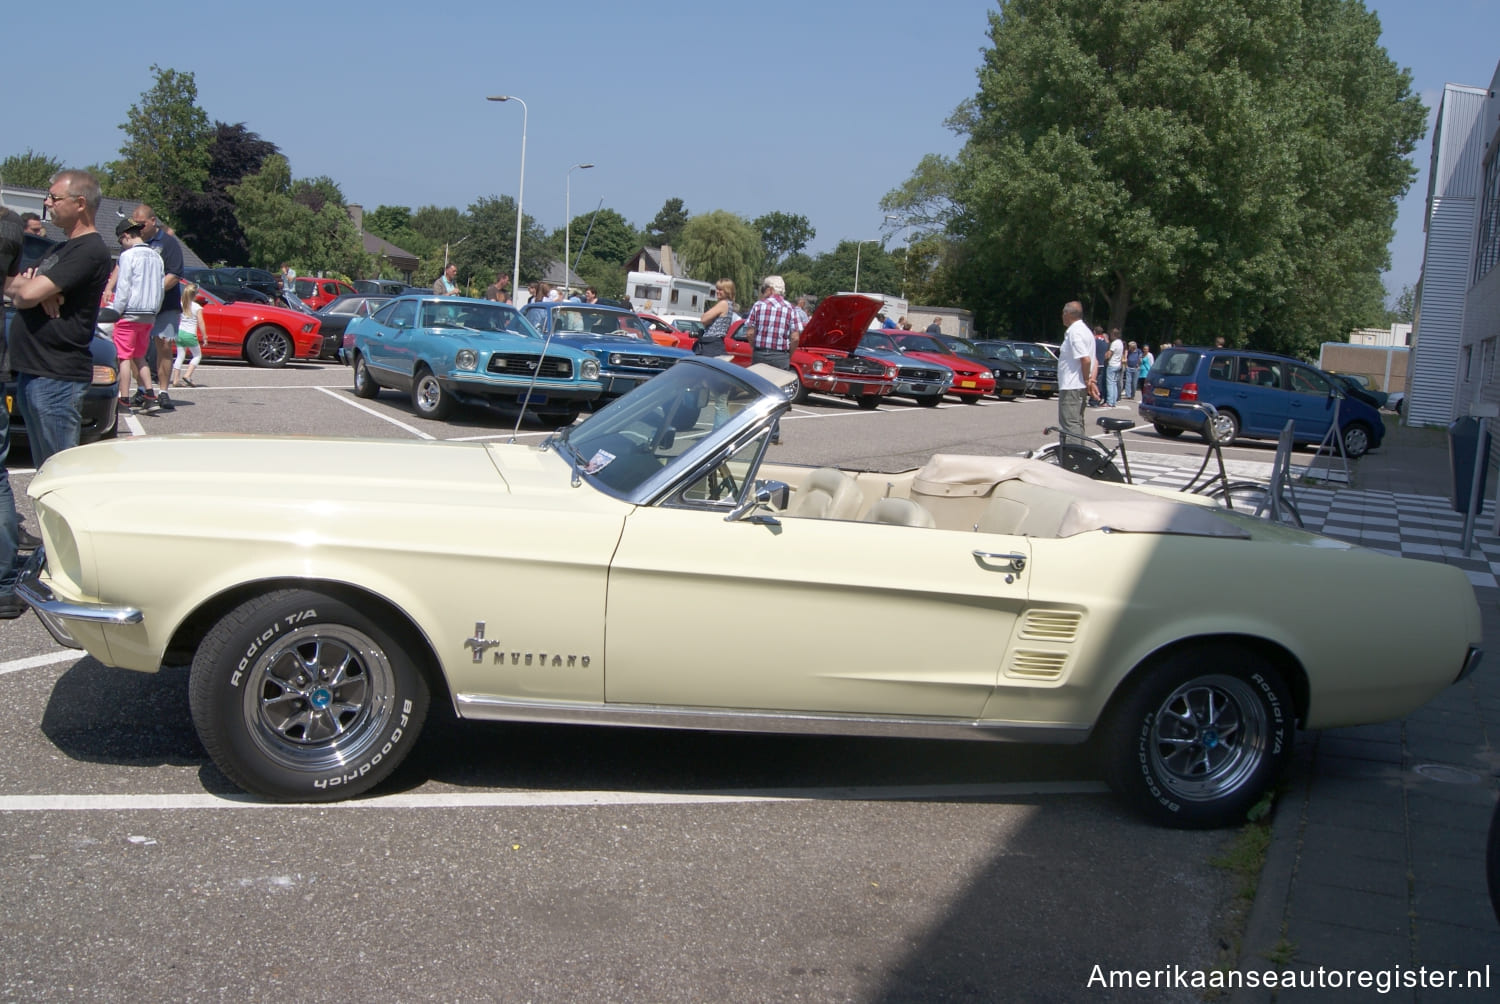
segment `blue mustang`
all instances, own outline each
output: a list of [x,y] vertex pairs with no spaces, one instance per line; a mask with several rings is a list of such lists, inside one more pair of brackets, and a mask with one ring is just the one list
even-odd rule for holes
[[511,306],[490,301],[429,295],[405,295],[391,300],[371,316],[355,318],[349,325],[355,394],[374,399],[384,387],[410,393],[414,409],[425,418],[446,419],[458,403],[512,409],[524,408],[537,416],[570,424],[601,393],[600,366],[593,356],[556,342],[545,346],[541,335]]
[[632,312],[618,308],[572,301],[529,303],[523,309],[527,320],[558,343],[589,353],[598,361],[603,389],[601,401],[617,397],[631,390],[692,354],[684,350],[655,345],[644,322]]

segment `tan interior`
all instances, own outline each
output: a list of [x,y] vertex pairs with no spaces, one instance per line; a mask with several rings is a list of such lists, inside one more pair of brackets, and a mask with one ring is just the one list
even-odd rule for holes
[[1120,485],[1091,480],[1042,461],[1013,457],[937,454],[921,469],[893,474],[877,472],[848,473],[831,468],[809,469],[787,465],[764,465],[759,476],[786,481],[794,490],[785,515],[876,522],[897,525],[1037,537],[1064,537],[1095,530],[1161,533],[1245,538],[1251,536],[1242,526],[1220,518],[1214,509]]

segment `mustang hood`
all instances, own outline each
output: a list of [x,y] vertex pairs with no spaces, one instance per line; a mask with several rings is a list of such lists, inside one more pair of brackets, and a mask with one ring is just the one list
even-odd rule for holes
[[852,354],[872,320],[883,305],[883,301],[861,294],[833,294],[820,301],[804,329],[800,341],[801,348],[830,348]]
[[35,499],[59,491],[87,504],[106,508],[130,497],[155,497],[168,519],[167,509],[181,506],[190,512],[195,499],[232,506],[251,498],[264,505],[310,508],[356,501],[393,505],[499,505],[510,495],[564,495],[582,505],[590,498],[605,499],[592,489],[571,487],[567,463],[554,453],[526,446],[327,438],[183,435],[103,442],[66,451],[50,458],[28,488]]

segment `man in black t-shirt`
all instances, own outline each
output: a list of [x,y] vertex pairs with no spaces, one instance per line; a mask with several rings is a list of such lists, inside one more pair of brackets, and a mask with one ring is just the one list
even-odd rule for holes
[[[10,443],[9,418],[4,402],[0,402],[0,619],[12,619],[21,615],[26,609],[25,603],[16,596],[14,590],[16,576],[18,535],[20,525],[6,468]],[[0,206],[0,277],[8,277],[16,272],[22,248],[24,225],[21,216]],[[4,332],[0,329],[0,359],[5,355]]]
[[93,224],[101,196],[97,180],[85,170],[64,170],[53,177],[46,200],[54,222],[68,238],[29,272],[7,278],[5,289],[18,311],[9,330],[10,362],[17,379],[17,407],[25,421],[31,456],[39,468],[49,456],[78,444],[81,423],[80,404],[93,376],[91,345],[101,297],[112,267],[109,251]]

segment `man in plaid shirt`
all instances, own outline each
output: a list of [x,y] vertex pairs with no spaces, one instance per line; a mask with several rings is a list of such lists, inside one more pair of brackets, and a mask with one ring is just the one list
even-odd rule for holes
[[[761,291],[762,298],[753,305],[747,316],[741,337],[750,342],[752,349],[752,363],[764,363],[786,370],[791,370],[790,355],[797,347],[802,327],[795,308],[785,300],[785,285],[782,276],[772,275],[762,280]],[[779,419],[772,429],[772,443],[780,443]]]

